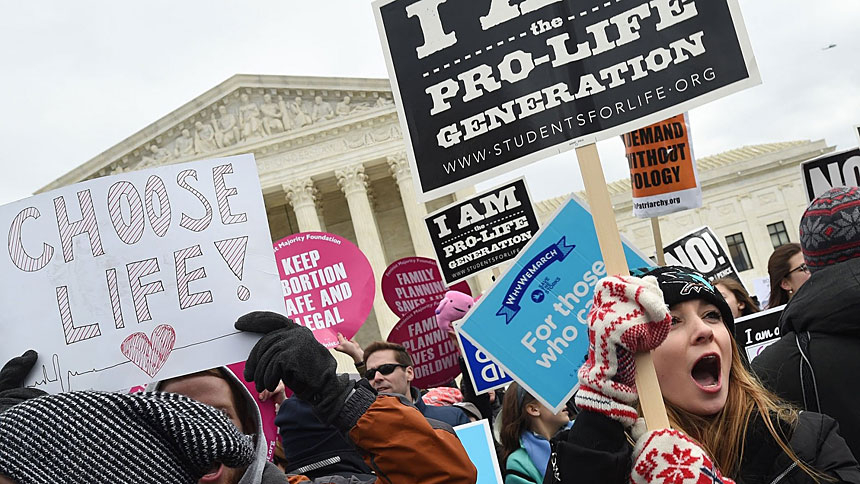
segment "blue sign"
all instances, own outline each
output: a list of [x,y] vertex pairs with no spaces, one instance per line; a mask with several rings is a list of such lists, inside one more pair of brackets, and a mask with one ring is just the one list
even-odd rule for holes
[[[591,215],[583,205],[571,197],[544,228],[522,250],[512,266],[490,291],[481,298],[459,327],[459,332],[484,353],[549,408],[559,411],[571,396],[578,381],[577,371],[584,361],[588,352],[587,316],[592,303],[593,287],[606,273]],[[632,248],[628,242],[623,240],[626,259],[630,268],[653,266],[652,262]]]
[[477,469],[477,477],[476,484],[503,484],[499,465],[488,422],[484,419],[474,422],[454,427],[454,431],[461,442],[470,459]]
[[476,393],[480,394],[490,390],[504,386],[513,379],[508,375],[485,353],[479,349],[467,339],[458,333],[458,338],[466,363],[469,375]]

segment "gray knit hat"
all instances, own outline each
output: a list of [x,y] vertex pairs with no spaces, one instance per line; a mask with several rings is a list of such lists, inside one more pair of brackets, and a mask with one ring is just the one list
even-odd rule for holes
[[224,414],[213,408],[180,395],[169,393],[122,394],[97,392],[71,392],[26,400],[0,413],[0,474],[20,484],[91,483],[140,484],[195,483],[218,462],[230,467],[246,467],[253,459],[253,446],[250,437],[242,434]]
[[813,200],[802,216],[800,224],[800,242],[805,261],[811,272],[856,257],[860,257],[860,190],[856,187],[834,187]]

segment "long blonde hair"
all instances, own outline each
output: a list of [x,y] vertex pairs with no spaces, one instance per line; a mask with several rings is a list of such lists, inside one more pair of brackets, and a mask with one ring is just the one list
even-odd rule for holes
[[792,427],[796,424],[799,413],[797,409],[785,403],[767,389],[745,368],[732,338],[733,347],[730,372],[728,380],[728,393],[726,403],[722,410],[713,416],[703,417],[688,412],[666,401],[666,406],[671,426],[676,429],[681,430],[701,445],[724,475],[738,477],[745,450],[745,438],[752,416],[757,412],[776,443],[800,468],[816,481],[831,479],[806,465],[797,456],[787,443],[788,437],[783,434],[780,423],[785,423]]

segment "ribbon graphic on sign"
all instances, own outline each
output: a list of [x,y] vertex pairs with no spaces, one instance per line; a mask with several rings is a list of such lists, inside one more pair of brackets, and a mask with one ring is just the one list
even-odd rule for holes
[[569,246],[565,245],[565,235],[556,243],[551,245],[533,257],[523,268],[517,275],[506,294],[503,304],[496,315],[505,317],[506,324],[509,324],[511,320],[517,313],[520,309],[519,303],[526,292],[532,280],[536,278],[545,269],[553,262],[563,260],[576,246],[575,244]]

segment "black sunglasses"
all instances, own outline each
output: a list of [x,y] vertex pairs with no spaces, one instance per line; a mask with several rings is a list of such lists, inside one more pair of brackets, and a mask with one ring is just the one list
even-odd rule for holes
[[381,373],[383,375],[388,375],[392,373],[396,368],[400,367],[405,368],[410,365],[398,364],[394,364],[390,363],[381,365],[377,368],[373,369],[368,369],[365,374],[365,378],[368,380],[373,380],[377,372]]

